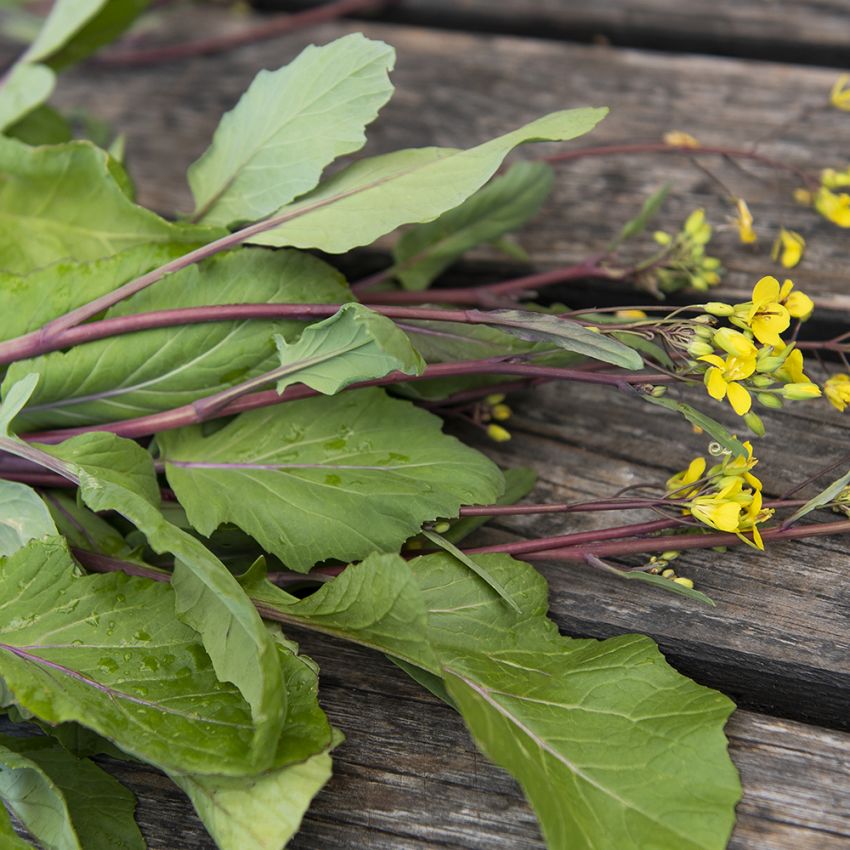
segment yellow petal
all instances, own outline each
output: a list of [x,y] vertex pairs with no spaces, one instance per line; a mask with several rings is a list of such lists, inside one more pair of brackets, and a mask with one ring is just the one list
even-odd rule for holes
[[719,502],[713,499],[696,499],[691,504],[692,515],[705,524],[718,530],[729,532],[735,532],[738,527],[740,508],[735,502]]
[[719,356],[715,354],[707,354],[699,357],[698,360],[710,363],[711,365],[721,369],[725,368],[725,363],[723,359]]
[[845,74],[838,77],[832,87],[830,94],[830,101],[831,105],[838,109],[845,111],[850,111],[850,92],[844,88],[850,80],[850,75]]
[[[805,247],[805,241],[799,233],[782,228],[778,239],[781,244],[782,250],[779,258],[782,265],[786,268],[793,268],[801,261]],[[780,300],[784,296],[780,295]],[[778,249],[775,253],[779,254]]]
[[804,320],[809,318],[814,308],[814,304],[811,298],[801,291],[795,291],[785,299],[784,304],[790,316]]
[[750,410],[752,403],[751,396],[747,389],[739,383],[732,382],[727,385],[727,393],[729,402],[736,413],[740,416],[744,415]]
[[750,244],[757,241],[757,236],[753,228],[753,218],[746,201],[740,198],[736,200],[737,214],[736,223],[738,227],[740,241],[745,244]]
[[780,285],[778,279],[772,276],[764,276],[754,285],[752,296],[752,301],[756,304],[778,301],[780,292]]
[[754,335],[761,343],[780,348],[783,344],[780,334],[790,326],[790,317],[787,309],[779,303],[774,302],[766,305],[754,316],[751,322],[751,329]]
[[717,400],[721,400],[726,396],[727,388],[727,384],[723,377],[722,372],[716,368],[710,368],[707,374],[706,387],[708,392],[711,397]]
[[751,339],[740,332],[725,327],[718,330],[713,337],[713,343],[731,355],[742,358],[747,358],[757,355],[757,350]]

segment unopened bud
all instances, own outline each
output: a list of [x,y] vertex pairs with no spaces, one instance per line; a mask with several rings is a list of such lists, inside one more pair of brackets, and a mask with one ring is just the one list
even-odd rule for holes
[[512,411],[510,407],[504,403],[494,404],[491,410],[492,418],[498,421],[506,421],[511,417]]
[[764,425],[760,417],[753,411],[749,411],[743,418],[745,423],[752,433],[762,438],[766,433]]
[[493,423],[487,425],[486,432],[490,439],[496,442],[506,442],[511,440],[511,433],[501,426]]
[[796,383],[788,383],[782,387],[782,397],[792,400],[805,400],[815,398],[821,396],[821,389],[817,384],[810,382],[800,382]]
[[733,306],[729,304],[721,302],[708,302],[700,306],[707,313],[719,317],[727,317],[733,315],[735,311]]
[[699,358],[699,357],[713,353],[714,349],[712,345],[706,341],[699,339],[695,339],[687,346],[687,352],[693,357]]
[[658,398],[663,397],[667,392],[667,387],[662,385],[653,386],[653,387],[649,394],[651,397]]
[[782,399],[775,394],[771,393],[758,393],[756,397],[760,404],[761,404],[765,407],[772,409],[781,409],[783,405]]
[[674,582],[680,585],[689,589],[693,589],[694,583],[692,579],[684,577],[678,577],[674,579]]

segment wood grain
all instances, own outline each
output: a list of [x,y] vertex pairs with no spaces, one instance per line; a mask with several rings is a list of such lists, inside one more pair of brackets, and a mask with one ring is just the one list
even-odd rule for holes
[[[129,165],[139,185],[139,201],[165,212],[191,207],[184,177],[186,167],[205,149],[222,112],[231,107],[259,69],[279,67],[310,42],[323,43],[356,28],[397,47],[396,96],[371,129],[366,154],[410,146],[474,144],[552,110],[581,105],[609,105],[612,113],[582,144],[658,141],[664,132],[675,128],[693,133],[705,143],[744,147],[763,137],[759,151],[816,171],[826,165],[845,167],[850,115],[821,109],[836,72],[814,68],[707,57],[663,55],[649,52],[378,25],[335,24],[216,55],[140,69],[103,68],[92,64],[64,76],[56,100],[65,109],[88,109],[127,134]],[[739,247],[735,229],[727,222],[733,207],[725,189],[682,156],[661,155],[584,160],[559,167],[556,189],[539,217],[520,236],[536,267],[545,268],[574,262],[602,248],[652,191],[669,181],[673,192],[657,224],[675,229],[695,207],[704,207],[716,228],[715,251],[730,270],[717,295],[742,301],[760,275],[782,271],[770,259],[770,246],[780,222],[801,232],[809,242],[806,258],[794,274],[798,284],[817,296],[818,306],[850,317],[850,241],[845,233],[790,199],[798,180],[748,165],[745,170],[708,156],[698,158],[732,193],[748,198],[761,238],[756,247]],[[163,19],[172,40],[182,32],[213,32],[244,25],[231,16],[186,10]],[[782,126],[804,110],[814,110],[809,118],[783,130]],[[552,145],[525,149],[527,157],[554,150]],[[596,282],[594,290],[602,301],[611,290]],[[478,253],[478,260],[493,260],[495,255]]]

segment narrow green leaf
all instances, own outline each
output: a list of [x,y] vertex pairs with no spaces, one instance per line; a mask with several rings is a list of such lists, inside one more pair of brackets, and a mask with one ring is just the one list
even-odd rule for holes
[[44,451],[66,463],[79,481],[82,500],[94,511],[116,511],[129,520],[144,534],[153,551],[172,553],[176,558],[172,584],[176,594],[177,615],[200,634],[216,673],[221,680],[235,684],[251,707],[255,730],[251,751],[258,769],[270,765],[285,717],[286,696],[274,643],[253,606],[229,571],[200,541],[165,520],[158,508],[159,492],[150,456],[139,445],[103,432],[90,432],[57,445],[43,447]]
[[76,721],[103,735],[128,753],[169,770],[238,775],[256,771],[251,749],[253,726],[250,709],[234,686],[219,681],[194,630],[174,617],[175,595],[169,585],[118,574],[80,576],[62,540],[32,542],[0,563],[0,676],[17,704],[49,724]]
[[2,404],[0,404],[0,435],[6,437],[10,435],[11,424],[14,419],[27,403],[35,389],[39,379],[38,374],[30,373],[24,375],[16,382],[4,389]]
[[425,529],[420,533],[427,539],[469,568],[497,593],[509,606],[519,613],[520,609],[518,604],[499,581],[482,565],[459,549],[451,542],[435,532]]
[[425,367],[425,361],[413,348],[407,336],[390,320],[358,304],[347,304],[328,319],[308,326],[295,342],[289,343],[279,334],[274,335],[282,367],[274,372],[282,376],[276,382],[277,390],[281,394],[294,383],[303,383],[325,394],[333,394],[355,382],[381,377],[393,371],[400,371],[406,374],[421,374]]
[[[11,365],[2,386],[7,387],[29,371],[40,375],[39,386],[16,424],[22,430],[94,424],[149,414],[188,403],[273,369],[276,361],[273,334],[279,334],[288,341],[296,340],[305,323],[286,319],[252,320],[207,323],[159,329],[110,338]],[[177,273],[117,305],[106,314],[115,317],[172,308],[243,303],[337,303],[352,298],[340,274],[319,259],[297,252],[253,249],[220,256]],[[92,290],[116,267],[124,274],[132,263],[103,262],[83,278]],[[56,269],[57,281],[66,286],[81,272],[78,267]],[[28,307],[34,297],[20,306]]]
[[784,521],[783,525],[788,526],[796,522],[811,512],[824,506],[836,499],[839,495],[850,483],[850,471],[848,471],[830,484],[801,507],[789,518]]
[[245,413],[207,437],[198,426],[159,434],[158,443],[168,479],[194,528],[207,537],[224,521],[239,526],[289,567],[302,572],[323,559],[357,560],[375,551],[394,551],[426,521],[456,515],[461,504],[490,503],[502,493],[503,479],[497,467],[479,453],[442,434],[439,418],[373,388],[331,397],[317,397]]
[[367,245],[403,224],[429,221],[460,204],[487,182],[510,150],[524,142],[569,140],[590,131],[606,115],[606,109],[587,108],[554,113],[515,131],[468,150],[429,148],[404,150],[356,162],[320,185],[312,192],[277,212],[288,217],[284,223],[253,238],[252,242],[279,247],[319,248],[330,253],[342,253],[358,246]]
[[47,100],[52,92],[56,81],[55,74],[47,66],[36,64],[18,64],[13,67],[0,87],[0,132],[18,122]]
[[393,88],[387,76],[395,61],[395,51],[383,42],[370,40],[357,32],[322,47],[309,46],[290,64],[274,72],[261,70],[234,109],[224,115],[207,152],[189,168],[188,178],[196,203],[194,218],[212,224],[228,225],[233,222],[259,220],[315,187],[325,166],[340,156],[360,149],[366,141],[364,130],[391,96]]
[[87,142],[76,141],[57,146],[30,147],[16,140],[0,137],[0,269],[22,274],[60,260],[88,260],[111,255],[135,245],[155,243],[195,243],[209,241],[221,233],[210,228],[171,223],[130,201],[111,173],[108,154]]
[[393,250],[394,261],[393,274],[407,290],[424,290],[446,268],[475,246],[497,240],[505,234],[519,228],[537,213],[550,191],[554,177],[551,167],[542,162],[520,162],[513,165],[504,176],[498,177],[457,207],[442,214],[434,221],[416,226],[405,233],[398,241]]
[[[221,850],[281,850],[300,827],[301,821],[312,800],[331,777],[332,763],[330,752],[322,752],[298,764],[249,777],[171,776],[177,785],[187,793],[205,826]],[[342,738],[339,734],[333,746]]]
[[68,542],[70,546],[115,557],[127,558],[132,554],[132,550],[118,530],[103,518],[78,502],[76,498],[54,489],[45,494],[46,503],[58,531]]
[[11,555],[31,540],[56,535],[57,531],[48,508],[36,492],[30,487],[22,483],[0,479],[0,556]]
[[699,427],[708,434],[722,446],[736,456],[744,457],[746,453],[744,446],[723,426],[715,420],[689,405],[664,396],[658,398],[645,394],[640,397],[648,402],[672,411],[680,413],[688,422]]
[[608,248],[612,250],[625,240],[632,238],[644,231],[652,219],[657,213],[669,194],[671,186],[668,182],[654,192],[644,201],[641,211],[624,225],[618,236],[612,241]]
[[643,369],[643,362],[638,352],[608,335],[594,331],[580,323],[554,315],[517,310],[489,310],[473,312],[493,325],[526,340],[547,342],[566,350],[631,370]]
[[4,806],[0,805],[0,845],[6,850],[37,850],[34,846],[17,835],[8,812]]
[[[715,607],[714,601],[705,594],[692,588],[687,587],[660,575],[648,573],[641,570],[624,570],[613,566],[590,554],[587,559],[592,565],[624,580],[631,580],[646,583],[665,591],[690,598],[708,606]],[[671,538],[671,546],[675,545],[675,538]]]
[[0,739],[0,797],[14,812],[33,836],[46,846],[58,850],[144,850],[146,845],[134,820],[135,798],[124,786],[88,759],[79,759],[45,737],[14,737],[2,735]]

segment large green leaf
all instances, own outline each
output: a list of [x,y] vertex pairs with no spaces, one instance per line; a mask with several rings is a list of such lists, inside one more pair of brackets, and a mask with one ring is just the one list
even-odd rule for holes
[[50,724],[74,720],[98,732],[131,754],[174,771],[243,774],[256,770],[251,751],[253,724],[249,707],[234,686],[219,681],[194,630],[174,617],[175,594],[168,585],[118,574],[79,576],[63,541],[33,542],[0,564],[0,674],[18,705]]
[[390,320],[358,304],[349,304],[343,306],[334,316],[307,327],[296,342],[289,343],[279,334],[275,338],[282,367],[275,370],[277,391],[282,394],[289,385],[303,383],[325,394],[330,395],[355,382],[381,377],[393,371],[399,371],[409,374],[421,374],[425,367],[422,357],[414,350],[405,334]]
[[407,290],[424,290],[445,269],[470,249],[480,244],[497,240],[506,233],[516,230],[536,214],[550,191],[554,176],[551,168],[542,162],[521,162],[513,165],[504,176],[498,177],[459,206],[444,213],[435,220],[412,228],[399,239],[393,250],[395,263],[391,272]]
[[44,61],[56,70],[84,59],[102,45],[112,41],[127,28],[148,4],[147,0],[57,0],[35,40],[22,58],[26,62]]
[[249,239],[259,244],[321,249],[333,253],[342,253],[358,246],[367,245],[403,224],[429,221],[460,204],[487,182],[513,148],[525,142],[568,140],[590,131],[607,114],[605,109],[585,108],[554,113],[517,130],[465,151],[446,148],[425,148],[404,150],[356,162],[320,185],[312,192],[276,213],[286,217],[283,224]]
[[44,502],[32,488],[22,483],[0,479],[0,557],[12,554],[31,540],[57,534],[49,509]]
[[57,850],[144,850],[146,845],[133,817],[135,802],[133,795],[116,780],[87,759],[79,759],[46,737],[14,737],[2,735],[0,739],[0,798],[10,807],[32,835],[45,846]]
[[394,63],[395,51],[383,42],[370,40],[356,32],[322,47],[309,46],[292,63],[276,71],[260,71],[234,109],[223,116],[210,148],[189,168],[188,179],[196,202],[195,219],[224,226],[232,222],[261,219],[316,186],[324,167],[339,156],[357,151],[365,142],[364,127],[374,119],[393,91],[387,75]]
[[127,558],[132,554],[132,549],[114,526],[79,502],[74,496],[55,490],[46,492],[45,499],[52,518],[59,532],[68,542],[70,546],[101,554]]
[[8,75],[0,85],[0,131],[12,126],[45,101],[51,94],[55,85],[55,74],[48,67],[38,64],[18,64],[9,71]]
[[35,846],[24,840],[17,835],[8,812],[4,806],[0,805],[0,841],[0,845],[6,850],[35,850]]
[[382,390],[366,389],[329,398],[312,398],[243,414],[215,433],[206,437],[198,426],[160,434],[158,441],[169,481],[195,529],[208,536],[223,522],[235,523],[291,568],[302,572],[326,557],[352,561],[376,551],[395,550],[428,519],[456,515],[460,504],[490,503],[502,493],[503,479],[498,469],[484,456],[440,432],[440,419],[405,402],[388,398]]
[[135,245],[150,243],[195,243],[208,241],[220,233],[210,228],[171,223],[132,202],[112,175],[109,155],[87,142],[77,141],[62,145],[31,148],[16,140],[0,137],[0,269],[22,274],[64,259],[88,260],[111,255]]
[[[152,330],[101,340],[11,365],[4,382],[4,390],[30,371],[40,375],[39,386],[15,425],[22,430],[97,423],[139,416],[189,403],[272,369],[276,363],[274,333],[292,341],[304,329],[303,323],[289,320],[248,320],[207,323]],[[120,316],[166,309],[219,304],[252,303],[310,303],[347,301],[351,297],[340,275],[323,261],[298,252],[236,251],[186,269],[141,292],[109,311],[107,316]],[[104,260],[104,274],[111,264]]]
[[221,850],[281,850],[300,827],[301,820],[313,798],[331,777],[332,763],[330,752],[322,752],[301,763],[247,778],[233,777],[172,776],[175,782],[187,793],[206,828]]
[[221,563],[200,541],[168,522],[158,509],[159,493],[150,456],[138,444],[101,432],[90,432],[55,446],[42,447],[50,455],[61,459],[79,483],[82,500],[94,511],[116,511],[136,525],[156,552],[173,554],[176,558],[172,584],[176,593],[177,615],[200,634],[216,673],[221,680],[235,684],[251,707],[254,725],[251,751],[258,770],[270,766],[285,718],[286,695],[274,642],[236,580]]

